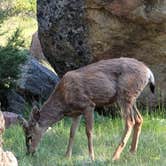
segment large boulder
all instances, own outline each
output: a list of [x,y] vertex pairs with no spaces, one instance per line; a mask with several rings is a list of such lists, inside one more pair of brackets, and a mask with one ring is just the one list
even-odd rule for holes
[[48,1],[46,0],[38,1],[38,13],[37,11],[39,26],[38,33],[42,48],[44,54],[57,73],[61,76],[67,71],[73,69],[83,66],[91,61],[91,57],[89,49],[87,44],[88,40],[87,25],[85,19],[85,12],[84,10],[85,4],[84,0],[52,0]]
[[26,63],[22,66],[22,70],[21,75],[17,82],[17,91],[21,94],[26,98],[30,97],[34,98],[36,97],[45,100],[47,99],[55,87],[58,82],[59,82],[59,78],[56,73],[51,70],[50,70],[34,58],[29,58]]
[[16,88],[14,89],[8,90],[3,93],[2,108],[3,111],[12,112],[10,115],[10,113],[5,116],[10,126],[10,121],[14,122],[15,117],[13,113],[20,114],[24,114],[25,109],[27,108],[27,104],[33,105],[37,101],[38,101],[42,102],[46,100],[54,89],[56,85],[59,81],[59,78],[52,68],[42,63],[35,59],[30,56],[25,63],[21,67],[21,72],[20,77],[16,82]]
[[[48,60],[61,77],[65,72],[98,60],[124,56],[136,58],[146,63],[151,68],[155,75],[156,81],[157,91],[160,95],[153,100],[154,105],[156,105],[162,101],[162,102],[166,103],[166,73],[165,75],[166,67],[166,0],[144,0],[146,1],[138,0],[117,0],[115,1],[105,0],[50,0],[38,1],[37,8],[37,14],[39,26],[39,37],[43,51]],[[147,95],[144,95],[142,100],[146,105],[147,101],[144,96],[149,96],[149,100],[153,99],[147,89]]]

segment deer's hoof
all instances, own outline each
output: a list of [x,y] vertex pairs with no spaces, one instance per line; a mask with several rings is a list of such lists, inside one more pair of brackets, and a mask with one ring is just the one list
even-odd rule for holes
[[65,155],[65,157],[70,159],[71,158],[71,154],[67,152]]
[[116,161],[119,160],[120,156],[115,155],[114,157],[113,155],[112,161]]
[[135,155],[136,153],[136,151],[134,150],[130,150],[130,154]]

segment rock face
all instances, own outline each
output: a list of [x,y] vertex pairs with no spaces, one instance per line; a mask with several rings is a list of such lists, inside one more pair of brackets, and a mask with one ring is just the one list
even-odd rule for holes
[[[146,63],[151,68],[155,75],[157,89],[161,90],[160,96],[156,97],[154,103],[158,103],[158,100],[163,100],[166,104],[166,73],[165,75],[166,67],[166,0],[143,0],[85,0],[44,0],[42,1],[38,0],[38,14],[37,12],[39,27],[39,36],[44,54],[45,54],[48,60],[57,72],[61,76],[67,71],[101,59],[106,59],[124,56],[136,58]],[[142,101],[146,101],[144,97]],[[151,97],[149,97],[150,101]]]
[[87,42],[88,44],[87,35],[88,35],[87,31],[87,27],[85,17],[85,12],[84,8],[86,4],[84,0],[52,0],[46,1],[48,0],[38,1],[38,11],[37,16],[38,14],[39,28],[39,39],[40,39],[44,54],[47,58],[50,63],[59,75],[62,76],[66,71],[77,68],[86,64],[90,62],[91,56],[88,47]]

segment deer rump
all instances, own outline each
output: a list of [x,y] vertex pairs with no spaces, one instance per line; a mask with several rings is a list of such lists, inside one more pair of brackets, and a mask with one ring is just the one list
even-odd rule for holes
[[[87,66],[74,71],[68,72],[62,79],[59,86],[63,85],[62,92],[65,101],[69,106],[71,112],[72,109],[77,110],[83,109],[89,105],[100,106],[114,103],[116,101],[121,102],[125,102],[125,100],[133,100],[137,98],[149,81],[149,72],[147,67],[141,62],[134,59],[126,58],[119,58],[121,59],[105,60]],[[68,112],[69,114],[69,109]]]

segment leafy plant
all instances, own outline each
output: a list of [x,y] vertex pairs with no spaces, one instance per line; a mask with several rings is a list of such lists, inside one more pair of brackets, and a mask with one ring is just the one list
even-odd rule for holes
[[25,13],[23,14],[34,15],[32,14],[36,13],[36,1],[34,0],[23,0],[25,1],[21,0],[15,0],[14,3],[14,7],[13,8],[16,14],[17,13],[23,13],[21,14]]
[[24,63],[26,59],[26,54],[22,49],[24,46],[24,40],[21,39],[20,34],[21,30],[20,29],[16,29],[16,30],[11,37],[12,38],[9,38],[6,46],[4,47],[0,47],[0,89],[4,89],[13,87],[15,84],[15,80],[19,77],[20,69],[20,64]]

